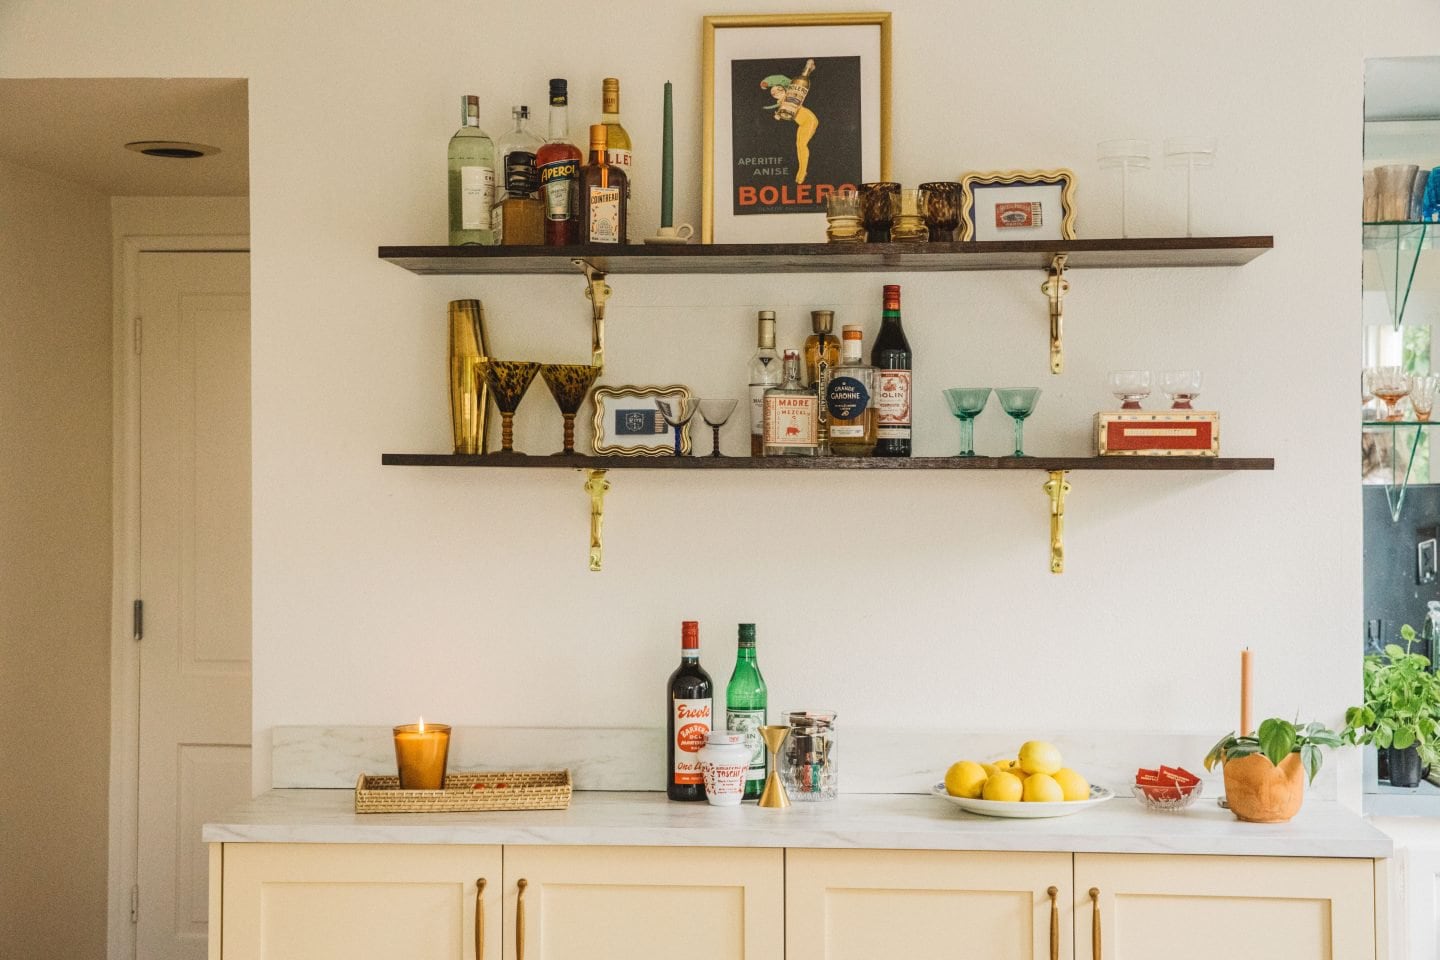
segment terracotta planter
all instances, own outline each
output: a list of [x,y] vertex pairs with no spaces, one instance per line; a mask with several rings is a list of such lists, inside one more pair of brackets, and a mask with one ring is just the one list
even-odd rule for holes
[[1224,779],[1228,804],[1232,812],[1241,820],[1262,823],[1288,821],[1301,809],[1305,788],[1305,773],[1298,753],[1290,753],[1277,768],[1264,754],[1255,754],[1224,763]]

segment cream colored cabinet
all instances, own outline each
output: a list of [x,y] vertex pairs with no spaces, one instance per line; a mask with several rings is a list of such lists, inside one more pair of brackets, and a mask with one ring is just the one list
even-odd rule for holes
[[1162,956],[1168,960],[1277,960],[1376,960],[1375,861],[1355,859],[1078,854],[1074,858],[1074,902],[1075,960],[1123,960]]
[[887,957],[975,957],[990,960],[1056,960],[1071,957],[1072,854],[1064,853],[1008,853],[793,849],[786,852],[786,960],[870,960]]
[[778,849],[626,847],[506,846],[504,850],[505,960],[668,960],[679,955],[691,960],[783,960],[785,919],[784,853]]
[[[222,875],[212,878],[211,959],[233,960],[499,960],[501,944],[502,855],[500,846],[230,843],[212,855],[212,868]],[[213,916],[217,891],[221,916]]]

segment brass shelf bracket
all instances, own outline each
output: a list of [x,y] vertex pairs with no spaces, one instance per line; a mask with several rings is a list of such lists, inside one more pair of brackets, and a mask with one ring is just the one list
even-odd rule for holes
[[1049,479],[1044,483],[1043,488],[1050,501],[1050,569],[1053,574],[1060,574],[1064,572],[1064,546],[1063,542],[1065,499],[1072,489],[1067,479],[1068,470],[1049,471]]
[[603,548],[603,524],[604,498],[611,486],[606,477],[607,471],[603,469],[590,469],[586,471],[588,478],[584,484],[584,489],[590,498],[589,565],[590,572],[598,572],[602,570]]
[[592,365],[603,372],[604,356],[604,334],[605,304],[612,291],[606,280],[606,274],[585,260],[576,258],[570,261],[583,272],[587,280],[586,297],[592,303]]
[[1047,278],[1041,286],[1041,290],[1049,300],[1050,330],[1050,363],[1052,374],[1059,374],[1063,372],[1063,328],[1064,298],[1071,287],[1065,277],[1067,254],[1055,254],[1052,258]]

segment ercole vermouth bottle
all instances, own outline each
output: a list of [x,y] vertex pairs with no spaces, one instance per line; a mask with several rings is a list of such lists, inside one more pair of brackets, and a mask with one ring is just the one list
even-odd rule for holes
[[698,753],[705,745],[712,726],[714,686],[710,676],[699,664],[698,622],[685,620],[682,624],[682,656],[680,664],[670,677],[668,683],[667,738],[667,796],[673,801],[704,801],[706,797]]

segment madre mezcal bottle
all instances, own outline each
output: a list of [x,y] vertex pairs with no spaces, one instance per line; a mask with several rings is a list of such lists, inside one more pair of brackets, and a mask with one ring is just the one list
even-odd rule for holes
[[726,696],[726,730],[744,733],[751,757],[744,790],[744,799],[758,799],[762,792],[768,766],[766,747],[757,729],[767,723],[767,686],[756,661],[755,638],[755,623],[743,623],[738,625],[738,646],[736,663],[727,687]]
[[698,622],[685,620],[682,624],[682,661],[668,680],[667,743],[667,795],[671,800],[702,801],[706,799],[698,752],[706,744],[713,717],[713,683],[709,675],[699,664]]

